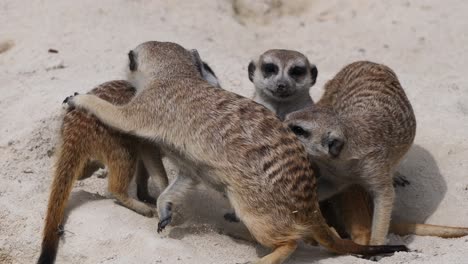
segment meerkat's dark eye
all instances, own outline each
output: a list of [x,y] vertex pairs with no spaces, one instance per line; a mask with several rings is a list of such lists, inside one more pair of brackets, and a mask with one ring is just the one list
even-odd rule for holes
[[293,67],[289,70],[289,74],[294,77],[298,77],[303,76],[306,72],[307,71],[305,67],[299,66],[295,66]]
[[289,127],[292,131],[292,132],[298,136],[305,137],[306,137],[306,138],[310,136],[310,134],[309,132],[305,130],[301,127],[297,125],[289,125]]
[[268,76],[272,75],[277,74],[278,70],[278,66],[272,63],[266,63],[262,65],[262,70],[265,76]]

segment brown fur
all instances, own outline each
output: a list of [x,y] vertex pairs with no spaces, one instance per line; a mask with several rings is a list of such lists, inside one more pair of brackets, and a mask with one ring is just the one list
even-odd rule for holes
[[[351,237],[353,241],[359,244],[366,245],[370,243],[373,210],[372,199],[366,191],[362,187],[354,185],[331,199],[336,211],[336,219],[332,220],[336,225],[343,228]],[[468,228],[425,224],[418,223],[396,222],[391,221],[389,229],[391,233],[402,235],[435,236],[445,238],[454,238],[468,236]]]
[[[361,151],[363,146],[376,145],[380,143],[395,151],[389,151],[389,162],[383,166],[393,169],[409,147],[414,136],[416,124],[411,107],[400,85],[394,72],[386,66],[367,62],[357,62],[349,65],[339,72],[336,77],[327,83],[325,87],[325,93],[317,104],[320,107],[330,108],[345,117],[343,121],[357,128],[350,135],[358,146]],[[365,189],[357,185],[353,185],[331,199],[331,203],[335,206],[338,224],[343,224],[344,228],[356,243],[365,245],[372,244],[371,235],[373,208],[372,198]],[[390,223],[390,232],[402,235],[438,236],[446,238],[459,237],[468,235],[468,228],[443,226],[414,223],[400,223]],[[397,128],[397,135],[393,135],[393,141],[383,142],[379,141],[380,137],[387,138],[389,134],[382,133],[382,128],[391,130]],[[377,112],[376,115],[353,115],[352,111],[361,111],[362,104],[369,104],[368,110]],[[388,119],[389,115],[376,116],[383,108],[392,109],[390,113],[392,118]],[[372,125],[358,126],[366,120]],[[347,112],[352,112],[351,116],[346,117]],[[360,139],[353,138],[358,134]],[[365,120],[358,120],[363,116]],[[394,122],[393,126],[387,122]],[[373,107],[371,103],[378,105]]]
[[[128,196],[127,192],[128,186],[136,172],[137,195],[140,200],[154,204],[157,201],[148,194],[148,179],[151,174],[156,181],[160,190],[164,190],[168,184],[167,174],[162,162],[162,153],[160,147],[143,140],[123,134],[109,128],[90,115],[78,110],[72,110],[64,115],[61,134],[62,141],[55,171],[54,181],[52,185],[48,208],[42,245],[42,251],[38,263],[53,263],[56,255],[59,237],[59,227],[63,220],[64,209],[74,181],[77,179],[81,180],[89,177],[97,170],[104,167],[103,162],[108,165],[110,171],[109,182],[109,190],[121,204],[143,215],[151,216],[155,213],[154,209]],[[103,99],[117,105],[122,105],[128,103],[136,93],[136,88],[126,81],[112,81],[100,85],[90,92]],[[200,59],[201,63],[199,67],[200,75],[211,84],[216,87],[220,87],[218,80],[211,67]]]
[[395,167],[410,147],[414,139],[416,128],[416,120],[411,106],[394,72],[386,66],[369,62],[355,62],[345,67],[330,81],[325,85],[325,93],[315,107],[306,110],[293,113],[287,117],[287,123],[294,129],[298,126],[306,129],[309,136],[299,136],[321,171],[321,180],[323,184],[319,184],[319,192],[321,199],[331,196],[333,192],[340,191],[353,184],[361,185],[372,194],[375,208],[372,224],[371,244],[384,244],[389,226],[394,197],[393,176]]
[[[42,252],[50,252],[54,254],[42,254],[39,263],[52,263],[57,249],[67,200],[73,187],[73,183],[78,179],[84,179],[90,176],[99,168],[103,167],[101,161],[107,165],[109,170],[108,181],[108,189],[120,204],[145,216],[152,216],[155,212],[153,208],[128,196],[128,187],[135,173],[139,156],[139,150],[138,145],[141,140],[108,128],[92,116],[75,108],[65,114],[61,128],[61,141],[58,148],[57,157],[45,223],[44,233],[42,245]],[[127,103],[135,94],[135,89],[128,81],[111,81],[98,86],[88,93],[97,96],[113,104],[120,105]],[[139,180],[143,185],[139,186],[139,197],[148,200],[152,199],[147,192],[146,183],[148,176],[145,167],[139,164]],[[159,175],[164,178],[167,186],[167,177],[164,171]],[[157,148],[152,158],[158,159]]]
[[[342,240],[329,230],[320,212],[316,195],[314,174],[303,146],[284,124],[272,112],[248,99],[221,89],[214,89],[196,73],[197,62],[189,52],[177,44],[160,42],[145,42],[130,53],[130,79],[142,90],[128,104],[119,107],[92,95],[80,95],[69,98],[66,103],[71,107],[83,108],[93,114],[104,123],[119,130],[152,140],[172,149],[178,160],[197,170],[189,177],[178,175],[186,181],[202,182],[218,190],[225,190],[237,214],[258,242],[275,250],[258,263],[282,263],[295,249],[298,241],[303,238],[315,240],[333,252],[370,255],[407,249],[403,246],[360,246],[348,240]],[[170,213],[177,200],[171,200],[164,204],[158,204],[158,213],[165,212],[164,221],[170,221]]]

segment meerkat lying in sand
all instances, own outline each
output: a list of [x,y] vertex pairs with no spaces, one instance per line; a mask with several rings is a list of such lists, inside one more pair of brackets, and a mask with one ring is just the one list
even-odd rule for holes
[[179,161],[196,170],[190,175],[179,174],[178,185],[169,186],[158,198],[159,231],[163,229],[170,221],[173,208],[188,187],[201,182],[226,193],[236,213],[256,240],[263,245],[275,249],[256,263],[282,263],[296,249],[299,239],[314,240],[333,252],[372,255],[407,250],[406,246],[362,246],[336,236],[327,226],[320,212],[316,195],[314,175],[304,148],[295,135],[268,109],[248,99],[222,89],[215,89],[196,73],[200,63],[189,51],[174,43],[152,41],[141,44],[129,53],[129,80],[142,90],[126,105],[116,106],[93,95],[78,95],[67,98],[68,107],[85,109],[112,128],[150,140],[160,145],[173,149],[172,153]]

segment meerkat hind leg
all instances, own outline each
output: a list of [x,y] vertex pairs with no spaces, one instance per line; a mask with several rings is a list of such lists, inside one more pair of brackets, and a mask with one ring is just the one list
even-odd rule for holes
[[135,172],[136,162],[135,160],[131,160],[126,162],[121,162],[129,157],[121,158],[121,159],[117,158],[109,163],[109,173],[108,186],[109,190],[119,203],[128,208],[138,213],[148,217],[151,217],[155,215],[155,211],[153,208],[146,204],[128,196],[128,188]]
[[372,215],[372,206],[370,206],[371,199],[367,192],[362,187],[355,185],[353,185],[334,198],[338,212],[345,227],[346,232],[350,235],[353,241],[358,244],[365,245],[369,245],[371,235]]
[[99,161],[97,160],[89,160],[87,161],[82,173],[78,179],[79,180],[83,180],[88,178],[92,176],[94,173],[100,169],[104,169],[105,167],[105,165]]
[[275,248],[273,252],[263,257],[259,260],[253,263],[260,264],[280,264],[282,263],[296,250],[297,246],[297,242],[295,241],[291,241],[279,246]]
[[156,199],[152,197],[149,193],[148,186],[149,174],[147,170],[144,165],[142,160],[139,160],[137,165],[136,174],[137,196],[139,200],[143,202],[152,204],[156,204]]
[[158,233],[162,231],[172,220],[173,205],[182,199],[188,191],[196,185],[196,182],[189,176],[183,175],[179,172],[178,176],[174,180],[164,191],[158,198],[157,203],[157,207],[159,219],[158,228]]

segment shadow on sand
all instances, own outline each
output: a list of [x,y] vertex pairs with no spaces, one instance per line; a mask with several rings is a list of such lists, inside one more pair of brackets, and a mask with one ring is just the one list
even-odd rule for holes
[[424,148],[418,145],[413,145],[398,168],[398,172],[403,175],[409,180],[410,184],[403,187],[396,187],[396,198],[393,215],[393,219],[397,221],[402,221],[418,223],[422,223],[431,215],[435,212],[443,199],[447,191],[447,186],[445,180],[441,174],[437,163],[431,153]]

